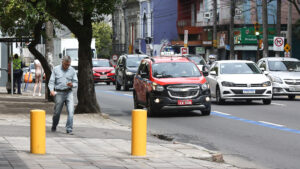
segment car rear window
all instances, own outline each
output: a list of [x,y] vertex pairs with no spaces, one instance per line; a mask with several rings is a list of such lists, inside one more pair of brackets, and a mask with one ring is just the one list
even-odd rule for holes
[[111,67],[108,60],[93,60],[92,63],[93,61],[92,65],[93,63],[93,67]]
[[127,57],[126,66],[129,67],[138,67],[140,63],[141,60],[145,58],[143,57],[129,57],[128,59]]
[[165,63],[156,63],[152,65],[152,71],[153,77],[158,78],[169,78],[188,77],[200,77],[201,75],[200,71],[199,70],[195,64],[191,62],[169,62]]

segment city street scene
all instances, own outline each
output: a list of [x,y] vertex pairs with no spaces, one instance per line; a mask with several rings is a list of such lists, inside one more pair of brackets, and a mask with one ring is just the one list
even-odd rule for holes
[[300,0],[74,0],[70,1],[36,0],[0,0],[0,84],[0,169],[300,169],[300,110]]

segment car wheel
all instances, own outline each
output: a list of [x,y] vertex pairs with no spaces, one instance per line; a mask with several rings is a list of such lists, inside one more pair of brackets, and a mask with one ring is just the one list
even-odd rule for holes
[[205,116],[209,116],[211,112],[211,107],[207,108],[209,109],[201,110],[202,115]]
[[151,99],[149,96],[147,99],[147,115],[150,117],[154,117],[156,114],[156,110],[155,110],[153,105],[151,101]]
[[115,84],[116,82],[115,86],[115,89],[119,91],[121,89],[121,85],[119,84],[117,80],[116,80]]
[[219,87],[216,89],[216,100],[217,104],[221,105],[225,103],[225,100],[221,98],[221,95]]
[[297,95],[288,95],[289,100],[294,100],[296,96]]
[[110,82],[106,82],[107,85],[110,85]]
[[252,100],[251,99],[247,99],[246,101],[248,104],[252,103]]
[[116,82],[114,80],[113,85],[116,85]]
[[271,99],[263,99],[263,104],[267,105],[271,104]]
[[142,109],[143,107],[139,105],[135,91],[133,94],[134,104],[134,109]]

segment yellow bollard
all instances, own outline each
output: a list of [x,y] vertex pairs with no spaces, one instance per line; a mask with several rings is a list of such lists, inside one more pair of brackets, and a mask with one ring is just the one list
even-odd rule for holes
[[147,111],[142,109],[136,109],[132,110],[132,138],[131,151],[131,155],[136,156],[145,156],[146,154],[146,148],[147,130]]
[[46,136],[46,127],[45,123],[46,121],[45,114],[46,114],[44,110],[40,110],[36,109],[37,110],[31,110],[30,112],[31,128],[30,133],[31,139],[30,148],[30,152],[34,154],[45,154],[46,150],[45,148]]

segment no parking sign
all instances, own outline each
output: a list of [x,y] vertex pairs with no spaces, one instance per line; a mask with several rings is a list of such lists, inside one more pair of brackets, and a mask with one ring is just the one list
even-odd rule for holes
[[284,49],[284,37],[274,37],[273,44],[273,50],[276,51],[283,51]]

